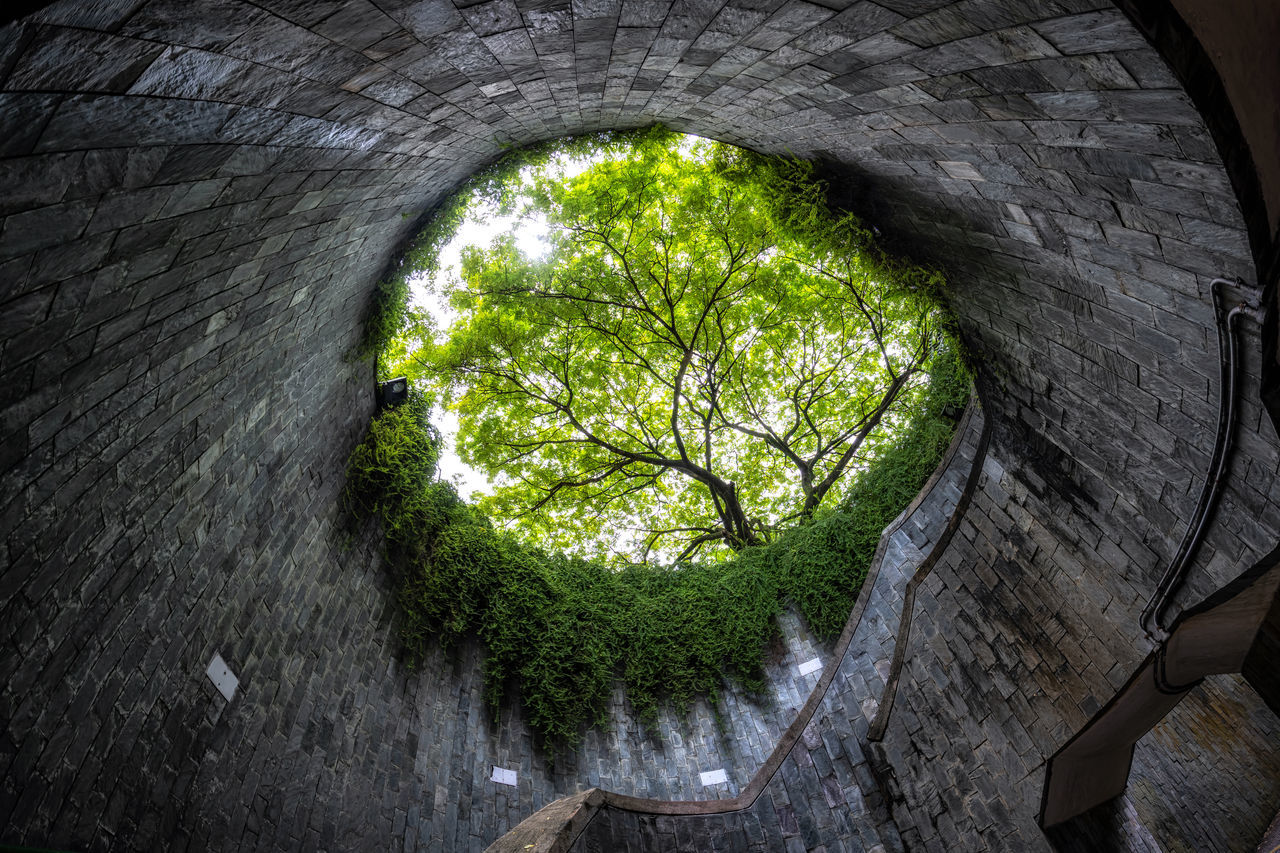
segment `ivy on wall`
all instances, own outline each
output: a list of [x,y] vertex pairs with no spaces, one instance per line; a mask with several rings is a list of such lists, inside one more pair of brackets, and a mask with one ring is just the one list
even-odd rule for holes
[[697,696],[715,697],[730,679],[749,690],[761,689],[765,648],[777,633],[776,615],[793,603],[818,636],[831,639],[841,631],[866,575],[882,530],[914,497],[941,459],[956,425],[952,415],[968,396],[969,377],[954,351],[937,362],[921,413],[901,434],[897,442],[861,473],[844,501],[832,511],[766,545],[746,549],[726,563],[610,566],[541,550],[500,531],[435,475],[440,436],[427,421],[428,408],[421,396],[379,415],[349,460],[345,497],[356,519],[376,518],[381,522],[403,612],[402,633],[411,657],[421,657],[434,643],[448,647],[472,632],[485,644],[486,699],[497,714],[507,688],[514,685],[533,731],[550,741],[575,742],[589,725],[602,725],[616,678],[641,719],[652,723],[664,701],[682,709]]
[[353,361],[376,358],[379,378],[389,380],[387,352],[394,351],[397,338],[405,329],[410,316],[410,277],[431,277],[437,270],[440,252],[457,231],[471,204],[489,202],[497,206],[510,203],[508,188],[522,169],[546,163],[554,156],[594,155],[623,150],[635,140],[655,131],[661,132],[660,126],[627,131],[604,131],[560,138],[503,153],[492,163],[476,172],[429,214],[425,225],[409,242],[402,255],[375,287],[363,320],[360,341],[347,356]]
[[[377,519],[381,524],[402,610],[402,634],[411,659],[475,634],[485,646],[485,698],[497,714],[509,689],[515,689],[533,731],[549,742],[574,742],[589,726],[604,724],[614,686],[620,680],[639,719],[652,724],[664,702],[684,709],[697,696],[715,697],[728,683],[761,690],[765,649],[778,633],[776,616],[794,606],[818,636],[829,640],[840,633],[856,600],[883,530],[915,496],[941,459],[968,394],[971,380],[950,332],[924,366],[929,378],[891,443],[871,456],[842,497],[769,541],[740,549],[725,561],[610,563],[570,556],[505,533],[437,476],[440,436],[429,421],[430,396],[414,392],[406,404],[380,413],[349,460],[345,499],[355,521]],[[511,179],[523,169],[566,153],[594,156],[671,135],[660,127],[636,131],[594,134],[510,153],[474,177],[439,209],[374,295],[358,357],[378,357],[380,372],[406,357],[409,276],[431,273],[474,198],[512,205]],[[781,233],[812,242],[816,251],[856,251],[868,276],[898,283],[899,289],[932,306],[940,301],[941,275],[887,255],[853,216],[832,211],[810,164],[721,147],[717,167],[732,178],[772,188],[763,197],[767,215]]]

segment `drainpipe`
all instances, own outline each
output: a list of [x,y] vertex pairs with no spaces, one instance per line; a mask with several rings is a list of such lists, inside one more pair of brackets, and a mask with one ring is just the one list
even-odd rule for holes
[[[1140,627],[1153,642],[1160,643],[1168,637],[1166,611],[1184,583],[1190,566],[1210,521],[1224,482],[1234,437],[1239,380],[1239,362],[1236,317],[1249,316],[1262,323],[1261,291],[1240,281],[1217,278],[1210,285],[1218,331],[1221,367],[1220,402],[1217,436],[1204,486],[1180,546],[1165,571],[1152,598],[1141,615]],[[1239,294],[1229,299],[1224,292],[1224,288],[1231,288]]]

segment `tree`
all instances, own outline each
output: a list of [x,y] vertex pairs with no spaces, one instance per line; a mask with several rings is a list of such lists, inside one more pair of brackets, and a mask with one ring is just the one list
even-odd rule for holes
[[415,372],[446,386],[461,423],[459,442],[464,459],[505,482],[482,506],[497,518],[515,518],[548,545],[576,550],[587,540],[602,550],[626,550],[630,532],[643,558],[678,544],[681,561],[716,543],[734,551],[770,540],[779,529],[811,517],[841,492],[842,479],[865,463],[883,441],[887,425],[903,420],[927,378],[927,367],[942,342],[940,325],[927,296],[931,275],[885,259],[853,218],[832,216],[819,202],[820,188],[803,165],[770,160],[706,142],[682,147],[671,133],[656,131],[641,138],[629,155],[602,162],[567,180],[541,168],[512,194],[514,203],[544,216],[551,229],[550,252],[538,260],[521,254],[510,235],[464,253],[462,276],[450,298],[460,317],[444,341],[414,352]]

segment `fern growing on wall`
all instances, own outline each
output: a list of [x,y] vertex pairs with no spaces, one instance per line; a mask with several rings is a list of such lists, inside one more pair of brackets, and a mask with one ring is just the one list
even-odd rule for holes
[[502,532],[435,476],[440,436],[427,421],[428,408],[420,395],[379,415],[349,460],[345,497],[356,518],[378,518],[386,535],[386,554],[396,576],[403,638],[411,657],[421,657],[436,643],[448,647],[469,633],[479,636],[485,647],[486,696],[495,714],[508,687],[514,685],[532,729],[548,741],[575,742],[587,726],[604,723],[613,686],[618,679],[641,719],[652,723],[664,701],[683,709],[697,696],[715,697],[729,679],[749,690],[761,688],[765,647],[777,633],[776,616],[793,604],[818,636],[829,640],[840,633],[857,597],[883,528],[912,500],[941,459],[956,425],[950,415],[968,398],[969,378],[958,356],[950,350],[935,362],[925,405],[895,444],[859,475],[845,500],[837,508],[765,545],[746,549],[727,562],[613,566],[542,550]]

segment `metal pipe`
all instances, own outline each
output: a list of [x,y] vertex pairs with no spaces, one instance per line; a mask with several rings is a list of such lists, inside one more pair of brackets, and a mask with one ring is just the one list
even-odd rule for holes
[[[1154,643],[1167,638],[1165,612],[1185,581],[1188,570],[1211,519],[1223,486],[1234,437],[1239,380],[1238,347],[1235,319],[1242,315],[1261,319],[1260,292],[1245,286],[1243,282],[1217,278],[1212,281],[1210,286],[1219,338],[1220,360],[1220,400],[1217,435],[1208,473],[1198,502],[1179,547],[1160,580],[1155,593],[1141,615],[1140,627]],[[1231,287],[1245,291],[1249,295],[1230,309],[1224,311],[1223,287]]]

